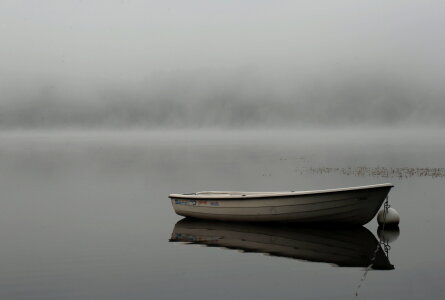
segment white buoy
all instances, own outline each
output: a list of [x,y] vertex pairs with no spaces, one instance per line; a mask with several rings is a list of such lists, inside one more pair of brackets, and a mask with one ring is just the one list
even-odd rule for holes
[[388,228],[393,227],[397,227],[400,221],[400,217],[398,213],[394,208],[391,207],[387,209],[386,216],[384,212],[386,210],[382,209],[379,213],[378,212],[377,219],[379,226],[383,226],[383,223],[385,223],[385,228],[388,227]]

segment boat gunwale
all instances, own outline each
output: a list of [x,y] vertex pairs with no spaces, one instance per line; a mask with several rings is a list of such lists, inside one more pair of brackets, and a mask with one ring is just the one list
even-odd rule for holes
[[[276,192],[277,193],[265,192],[262,195],[261,192],[255,192],[255,194],[249,194],[249,192],[212,192],[207,192],[207,194],[200,194],[196,193],[188,194],[170,194],[168,198],[172,199],[209,200],[219,201],[222,200],[244,200],[267,199],[280,198],[287,197],[310,196],[322,194],[338,193],[345,192],[349,192],[382,188],[392,188],[395,186],[389,182],[381,184],[362,186],[320,190],[302,191]],[[214,195],[216,194],[219,196],[207,196],[210,195]],[[238,193],[236,194],[229,194],[231,193]]]

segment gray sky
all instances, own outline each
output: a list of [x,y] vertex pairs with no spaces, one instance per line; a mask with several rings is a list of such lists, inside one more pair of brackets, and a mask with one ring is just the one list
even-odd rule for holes
[[[430,122],[444,124],[445,40],[445,1],[376,0],[276,1],[257,0],[235,1],[137,1],[1,0],[0,5],[0,126],[18,126],[39,115],[32,123],[51,125],[63,124],[68,115],[73,119],[66,124],[74,125],[92,117],[91,125],[133,122],[144,125],[164,125],[162,119],[175,119],[179,125],[193,125],[193,118],[199,126],[222,125],[243,118],[241,124],[266,122],[274,125],[282,117],[292,123],[292,113],[282,115],[281,111],[305,112],[308,120],[322,119],[321,123],[336,123],[337,116],[352,123],[357,113],[370,123],[389,122],[392,111],[401,109],[396,121],[426,124]],[[384,119],[374,118],[372,114],[389,113]],[[198,116],[193,114],[197,107],[205,107]],[[145,110],[146,114],[134,115],[132,109],[138,111]],[[369,112],[360,111],[361,103]],[[270,113],[259,108],[270,108]],[[350,107],[350,113],[341,112]],[[222,112],[218,119],[216,110]]]

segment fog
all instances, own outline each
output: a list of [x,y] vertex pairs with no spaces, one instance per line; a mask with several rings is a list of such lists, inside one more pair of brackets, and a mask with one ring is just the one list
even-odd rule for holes
[[228,1],[55,1],[43,0],[37,1],[1,0],[0,5],[0,129],[69,127],[90,128],[116,127],[161,128],[165,127],[190,128],[228,127],[232,128],[259,127],[406,126],[445,126],[445,54],[444,28],[445,4],[441,1],[370,0],[308,1],[268,1],[264,0]]

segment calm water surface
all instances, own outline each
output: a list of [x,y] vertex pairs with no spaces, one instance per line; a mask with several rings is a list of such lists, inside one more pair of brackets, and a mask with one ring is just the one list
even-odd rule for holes
[[[445,179],[445,131],[412,130],[400,131],[357,131],[177,132],[0,132],[0,295],[2,299],[322,299],[439,299],[445,296],[443,281],[445,277],[444,201]],[[396,186],[390,193],[390,203],[401,215],[400,236],[390,244],[389,260],[395,270],[370,270],[362,283],[371,247],[377,243],[377,226],[375,220],[351,232],[320,228],[251,226],[191,223],[174,214],[167,194],[206,190],[237,190],[270,191],[328,188],[379,183],[392,182]],[[353,262],[342,252],[345,248],[358,258]],[[206,247],[205,243],[216,246],[223,235],[225,242],[218,247]]]

